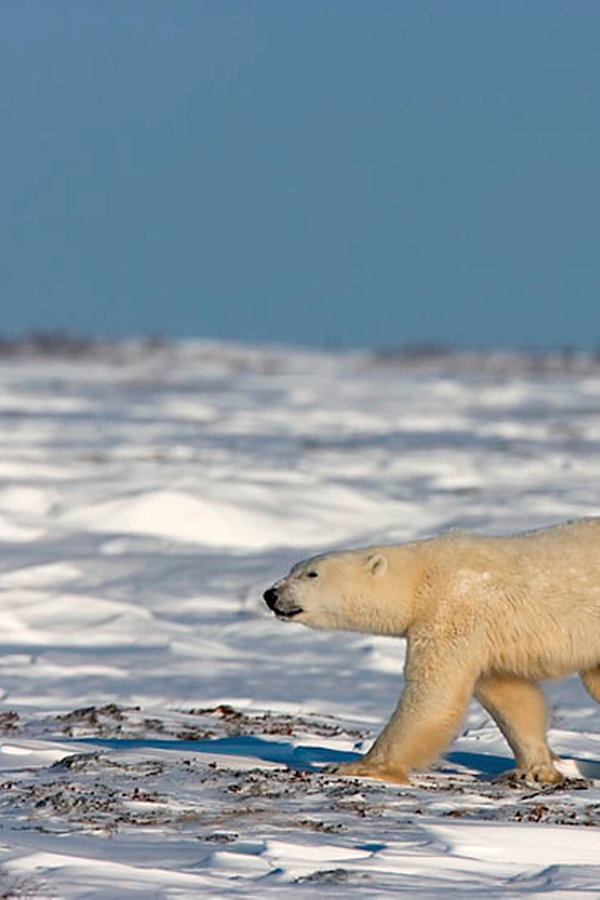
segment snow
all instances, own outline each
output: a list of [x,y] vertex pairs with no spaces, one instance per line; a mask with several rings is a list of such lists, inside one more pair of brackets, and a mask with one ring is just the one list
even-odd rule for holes
[[591,356],[468,355],[400,356],[193,343],[93,347],[81,357],[47,357],[25,352],[0,360],[0,605],[3,627],[0,639],[0,892],[3,896],[80,898],[305,897],[450,896],[597,896],[600,889],[600,711],[574,677],[548,686],[552,746],[562,755],[567,787],[543,788],[496,780],[511,764],[510,752],[484,711],[473,701],[462,731],[438,768],[405,787],[326,776],[319,769],[368,748],[400,696],[404,644],[392,638],[314,632],[274,620],[261,601],[262,590],[300,558],[334,547],[413,539],[458,526],[499,534],[600,512],[595,486],[600,482],[600,364]]

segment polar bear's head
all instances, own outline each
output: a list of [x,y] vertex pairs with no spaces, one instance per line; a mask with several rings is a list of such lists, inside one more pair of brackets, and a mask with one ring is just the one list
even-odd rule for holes
[[388,556],[383,548],[368,548],[361,550],[331,553],[309,559],[296,564],[287,576],[277,582],[264,593],[263,597],[268,606],[280,619],[296,621],[313,628],[390,633],[390,586],[386,585],[388,569]]

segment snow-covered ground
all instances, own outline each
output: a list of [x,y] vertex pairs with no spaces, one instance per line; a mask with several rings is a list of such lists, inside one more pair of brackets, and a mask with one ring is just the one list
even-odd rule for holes
[[338,779],[318,773],[321,766],[370,745],[400,695],[404,646],[398,640],[359,635],[317,633],[275,621],[260,599],[263,589],[298,559],[327,548],[413,539],[457,526],[498,534],[600,512],[600,364],[588,357],[408,356],[314,352],[191,343],[164,347],[139,344],[92,350],[71,359],[22,354],[0,358],[0,649],[0,890],[1,896],[63,898],[301,897],[456,896],[600,896],[600,711],[574,678],[547,687],[552,712],[551,741],[572,777],[566,788],[511,787],[493,778],[512,764],[502,737],[476,702],[441,767],[405,787]]

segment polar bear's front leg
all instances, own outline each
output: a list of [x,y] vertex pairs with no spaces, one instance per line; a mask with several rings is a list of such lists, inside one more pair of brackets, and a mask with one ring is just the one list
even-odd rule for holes
[[431,762],[444,750],[459,728],[473,690],[475,678],[454,655],[449,660],[446,652],[441,659],[437,654],[416,654],[407,666],[405,689],[397,707],[389,722],[367,754],[359,760],[329,768],[336,774],[372,778],[399,783],[406,783],[412,770],[424,767]]
[[600,664],[594,668],[580,673],[581,678],[584,685],[589,694],[600,704]]
[[505,737],[515,756],[517,775],[526,780],[547,783],[559,783],[565,779],[554,765],[554,757],[548,746],[546,736],[546,706],[544,696],[536,683],[516,676],[486,676],[479,679],[476,685],[475,694],[477,698],[495,720]]

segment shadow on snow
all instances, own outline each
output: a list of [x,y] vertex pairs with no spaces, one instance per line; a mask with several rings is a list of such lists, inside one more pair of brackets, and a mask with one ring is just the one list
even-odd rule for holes
[[[270,740],[251,735],[238,736],[200,740],[129,739],[125,738],[78,738],[65,741],[71,747],[105,748],[114,751],[167,751],[199,755],[240,757],[261,762],[280,764],[291,769],[318,773],[322,766],[350,761],[359,758],[360,754],[331,749],[319,746],[295,745],[292,741]],[[511,760],[506,757],[464,752],[449,752],[445,759],[453,769],[457,766],[491,778],[511,767]]]
[[[290,741],[269,740],[253,735],[238,735],[238,736],[200,740],[129,739],[123,738],[76,738],[63,742],[74,749],[84,746],[118,751],[166,751],[208,756],[222,756],[237,757],[262,762],[280,764],[290,769],[309,772],[318,772],[325,765],[337,764],[357,759],[361,754],[331,749],[319,746],[297,746]],[[449,769],[451,773],[458,769],[465,769],[476,777],[484,779],[491,779],[512,768],[513,762],[511,758],[502,756],[469,752],[451,751],[445,755],[440,770]],[[600,763],[589,760],[573,760],[582,777],[592,779],[600,779]]]

